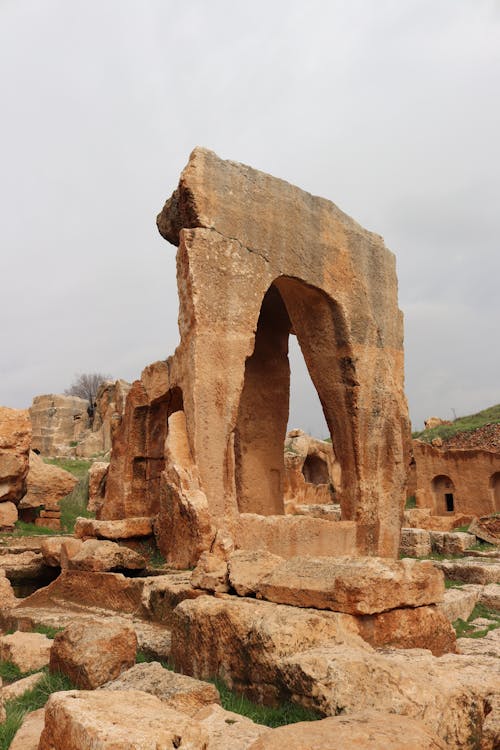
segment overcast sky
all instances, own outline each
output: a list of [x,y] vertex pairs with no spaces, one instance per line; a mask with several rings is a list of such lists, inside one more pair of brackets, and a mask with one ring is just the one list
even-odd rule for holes
[[[194,145],[206,145],[222,157],[244,162],[330,199],[367,228],[381,234],[397,259],[400,305],[405,315],[406,387],[414,429],[431,413],[450,419],[499,402],[500,253],[500,0],[128,0],[0,0],[0,153],[1,279],[0,404],[26,408],[36,394],[64,391],[78,371],[101,371],[132,381],[145,364],[172,354],[178,341],[175,250],[158,235],[154,218],[173,189]],[[292,423],[324,437],[326,429],[297,353],[292,356]]]

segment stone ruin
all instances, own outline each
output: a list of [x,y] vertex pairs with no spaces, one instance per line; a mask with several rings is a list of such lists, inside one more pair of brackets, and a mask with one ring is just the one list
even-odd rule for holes
[[[329,201],[312,196],[287,183],[240,164],[219,159],[214,153],[199,147],[193,151],[177,188],[157,218],[159,232],[177,248],[180,344],[172,358],[148,366],[129,392],[123,420],[116,433],[104,502],[98,516],[104,520],[157,515],[156,534],[160,550],[173,565],[195,564],[201,552],[215,546],[258,547],[286,556],[299,553],[336,555],[350,553],[397,556],[408,465],[409,419],[403,388],[403,323],[397,304],[397,284],[394,258],[378,235],[368,232]],[[341,509],[342,520],[335,525],[316,518],[295,518],[285,515],[283,447],[288,417],[290,370],[287,353],[289,336],[296,335],[324,412],[341,478],[335,498]]]

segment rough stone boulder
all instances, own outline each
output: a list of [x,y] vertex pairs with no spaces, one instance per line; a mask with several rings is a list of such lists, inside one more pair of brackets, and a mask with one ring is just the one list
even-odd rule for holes
[[500,674],[497,659],[448,654],[438,658],[423,650],[368,652],[346,646],[326,645],[283,658],[276,666],[276,679],[287,685],[293,699],[326,715],[351,714],[367,710],[401,714],[421,721],[444,742],[447,750],[460,750],[474,745],[490,710],[491,702],[498,693]]
[[156,696],[173,709],[179,710],[192,716],[201,708],[208,705],[220,702],[220,697],[216,688],[213,684],[167,670],[158,662],[137,664],[124,672],[116,679],[105,684],[102,689],[111,690],[139,690]]
[[469,533],[474,535],[482,540],[492,544],[500,545],[500,517],[497,515],[474,518],[469,527]]
[[95,513],[102,507],[105,495],[107,475],[109,468],[109,462],[95,461],[89,469],[89,496],[87,508],[88,511]]
[[4,570],[5,574],[12,582],[30,579],[36,579],[43,572],[44,568],[43,557],[41,553],[27,550],[19,553],[9,553],[0,555],[0,569]]
[[19,511],[43,506],[58,507],[59,501],[73,490],[78,481],[74,475],[56,466],[45,463],[39,455],[31,451],[29,458],[29,470],[27,478],[27,491],[19,504]]
[[480,603],[489,608],[494,609],[500,610],[500,584],[498,583],[487,584],[481,591],[480,594]]
[[9,635],[0,636],[0,660],[10,662],[19,668],[21,672],[26,672],[40,669],[48,664],[52,645],[52,641],[43,634],[17,631]]
[[404,511],[404,526],[410,528],[418,528],[422,529],[449,532],[456,528],[469,524],[472,520],[474,516],[461,513],[454,513],[447,516],[431,515],[431,510],[428,508],[415,508]]
[[450,588],[445,591],[444,601],[437,605],[440,610],[450,622],[454,622],[458,619],[467,620],[479,599],[480,593],[480,586],[473,586],[467,589],[461,588]]
[[430,650],[435,656],[440,656],[446,653],[454,653],[456,649],[456,634],[448,618],[438,607],[433,605],[412,608],[408,607],[391,610],[383,613],[358,617],[357,621],[360,635],[373,647],[391,647],[403,649],[417,648]]
[[416,528],[401,528],[400,554],[401,556],[416,557],[424,557],[430,555],[432,548],[431,549],[430,533],[428,530]]
[[462,555],[470,547],[475,543],[475,538],[473,534],[461,532],[451,532],[429,531],[432,550],[435,553],[447,556]]
[[0,407],[0,502],[11,501],[17,504],[26,491],[26,480],[29,464],[29,452],[31,437],[31,425],[28,411],[12,409],[5,407]]
[[45,456],[69,455],[71,451],[70,443],[77,442],[89,426],[89,420],[87,412],[88,402],[84,399],[74,396],[53,394],[35,396],[29,411],[33,431],[32,448]]
[[0,615],[12,606],[17,602],[12,586],[9,579],[7,578],[4,570],[0,568]]
[[212,704],[201,709],[194,715],[194,719],[199,722],[208,735],[209,739],[208,750],[247,750],[259,738],[268,735],[272,730],[265,726],[256,723],[242,715],[228,711],[216,704]]
[[200,724],[194,723],[191,717],[168,707],[157,697],[137,690],[119,691],[82,691],[54,692],[46,704],[45,725],[40,738],[39,750],[160,750],[173,750],[178,747],[187,750],[207,750],[208,738]]
[[89,620],[72,623],[55,637],[50,657],[50,671],[61,672],[69,677],[73,684],[84,689],[94,689],[116,678],[135,663],[137,647],[137,637],[134,629],[126,623],[107,620]]
[[437,560],[433,561],[434,566],[443,572],[446,578],[456,581],[467,583],[485,585],[500,582],[500,559],[486,559],[470,557],[466,557],[461,559],[447,560]]
[[9,747],[9,750],[38,750],[41,733],[43,729],[45,720],[45,709],[43,708],[26,714],[20,727],[16,733]]
[[373,557],[313,558],[296,557],[283,562],[266,575],[257,585],[257,595],[269,601],[303,607],[311,607],[358,615],[373,614],[403,607],[417,607],[442,601],[444,594],[444,581],[442,575],[434,569],[432,563],[408,559],[397,561]]
[[263,578],[274,570],[279,564],[283,562],[283,558],[268,552],[262,551],[252,551],[240,550],[233,553],[228,560],[229,580],[231,584],[239,596],[246,596],[256,594],[258,590],[259,584]]
[[234,597],[216,598],[209,596],[202,596],[194,600],[185,600],[175,608],[172,630],[172,658],[177,671],[203,679],[212,678],[218,675],[231,685],[244,690],[255,698],[277,699],[283,691],[276,680],[276,663],[279,658],[328,642],[354,644],[357,648],[371,651],[371,647],[358,635],[356,619],[348,615],[279,605],[268,602]]
[[145,558],[136,552],[126,547],[121,546],[114,542],[102,540],[89,539],[83,542],[81,546],[74,556],[70,557],[67,564],[69,570],[89,571],[96,572],[130,570],[143,570],[147,565]]
[[192,587],[190,571],[176,571],[163,575],[145,578],[142,594],[142,608],[148,619],[161,623],[167,627],[171,627],[174,617],[174,608],[185,599],[194,599],[206,594],[203,590]]
[[248,750],[343,750],[347,748],[362,750],[403,750],[446,750],[446,744],[420,722],[410,718],[387,713],[367,712],[359,714],[327,718],[319,721],[302,722],[277,728],[258,739]]
[[121,540],[147,537],[153,535],[153,519],[149,517],[129,518],[111,521],[91,519],[80,517],[76,519],[74,532],[77,537],[82,538],[93,538],[109,540]]
[[34,689],[39,682],[43,679],[43,672],[37,672],[24,678],[18,679],[11,683],[1,688],[0,693],[1,696],[5,702],[21,697],[26,692]]
[[195,588],[213,592],[229,592],[228,569],[226,561],[220,557],[209,552],[203,552],[191,576],[191,584]]
[[11,501],[0,502],[0,530],[7,531],[13,531],[14,526],[18,519],[18,510],[15,504]]

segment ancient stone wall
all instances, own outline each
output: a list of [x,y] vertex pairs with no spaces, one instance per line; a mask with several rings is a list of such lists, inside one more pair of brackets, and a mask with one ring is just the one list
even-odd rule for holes
[[500,453],[479,449],[439,449],[415,439],[412,444],[416,467],[416,492],[417,508],[430,508],[434,515],[447,515],[453,512],[480,516],[500,511]]
[[[379,236],[366,231],[329,201],[312,196],[287,183],[237,163],[220,160],[214,153],[196,148],[182,174],[179,187],[158,217],[159,232],[177,247],[180,344],[173,358],[148,368],[130,391],[122,424],[116,435],[102,518],[149,514],[162,505],[182,504],[186,518],[195,491],[203,495],[214,533],[234,535],[240,514],[284,515],[284,467],[283,446],[288,416],[289,387],[288,336],[296,335],[323,408],[342,476],[342,487],[338,498],[345,521],[355,524],[357,548],[365,554],[397,555],[408,460],[409,424],[403,388],[403,344],[402,317],[398,307],[394,258]],[[183,410],[190,466],[196,466],[196,477],[179,467],[180,485],[170,479],[164,449],[169,416]]]
[[53,456],[68,455],[72,444],[77,442],[89,427],[89,420],[87,412],[88,402],[80,397],[54,394],[36,396],[29,410],[33,430],[32,449],[44,456]]

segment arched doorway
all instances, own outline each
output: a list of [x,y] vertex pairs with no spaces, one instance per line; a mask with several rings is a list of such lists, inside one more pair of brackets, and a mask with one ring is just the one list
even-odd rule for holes
[[432,488],[435,500],[435,510],[437,515],[447,515],[447,514],[455,511],[455,489],[454,484],[450,477],[446,475],[437,475],[432,481]]
[[353,359],[347,341],[345,321],[338,305],[324,292],[297,279],[289,277],[279,277],[271,285],[263,299],[257,326],[253,353],[246,359],[244,381],[234,433],[235,459],[235,482],[239,511],[266,515],[283,514],[283,482],[284,466],[283,447],[288,419],[290,388],[290,367],[288,359],[288,343],[290,334],[295,334],[321,404],[335,454],[341,465],[342,476],[350,477],[351,484],[342,495],[346,502],[355,492],[355,461],[352,436],[352,390],[357,386]]

